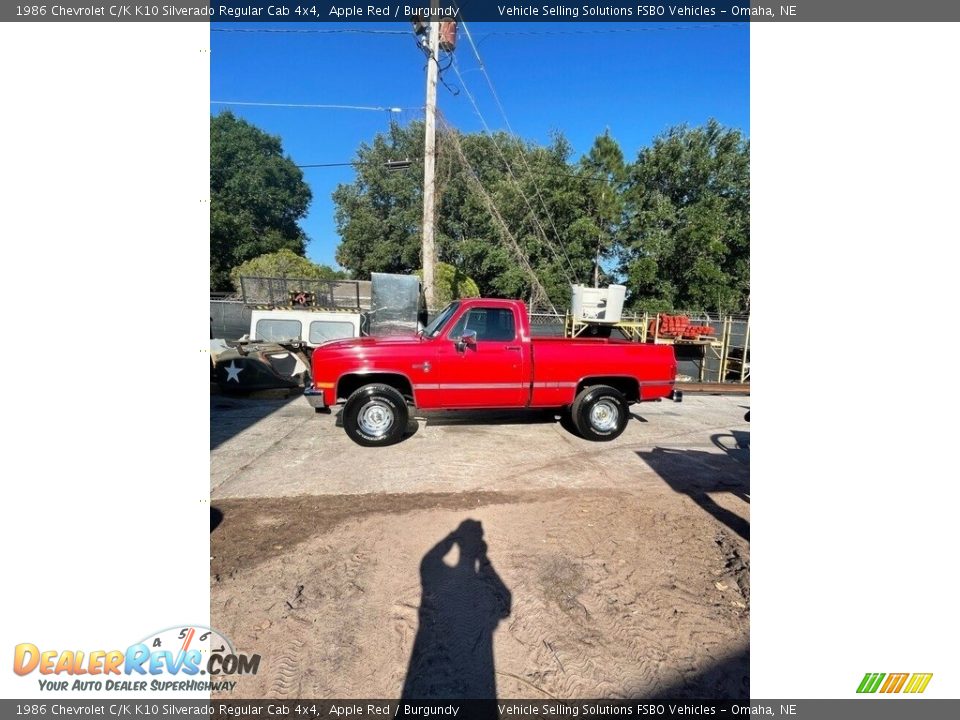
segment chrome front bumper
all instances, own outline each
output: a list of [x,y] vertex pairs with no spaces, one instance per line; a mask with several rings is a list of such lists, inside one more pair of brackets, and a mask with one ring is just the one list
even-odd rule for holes
[[309,404],[316,409],[321,409],[326,407],[324,397],[323,391],[317,389],[311,386],[304,389],[304,396]]

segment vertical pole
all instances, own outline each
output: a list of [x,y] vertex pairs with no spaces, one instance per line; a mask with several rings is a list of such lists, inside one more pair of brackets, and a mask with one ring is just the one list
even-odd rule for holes
[[[603,220],[601,210],[598,214],[599,218],[598,239],[595,259],[594,276],[594,287],[595,289],[599,287],[599,264],[602,239],[602,226]],[[605,191],[602,191],[601,198],[601,205],[605,198]]]
[[732,335],[732,316],[727,316],[724,320],[722,328],[722,332],[721,361],[718,382],[723,383],[726,379],[729,362],[730,346]]
[[702,385],[706,380],[706,368],[708,360],[707,353],[707,348],[706,343],[700,342],[701,352],[701,358],[699,376],[699,381]]
[[750,317],[748,314],[746,325],[744,340],[744,345],[742,353],[741,372],[740,381],[742,385],[745,382],[748,370],[747,361],[749,351],[750,337]]
[[[429,24],[429,44],[430,56],[427,63],[425,117],[424,176],[422,237],[422,255],[424,294],[428,309],[435,308],[435,282],[434,273],[436,258],[434,238],[435,208],[435,173],[436,105],[440,23],[436,17],[432,16],[428,18]],[[431,8],[436,9],[439,5],[439,0],[431,0]]]

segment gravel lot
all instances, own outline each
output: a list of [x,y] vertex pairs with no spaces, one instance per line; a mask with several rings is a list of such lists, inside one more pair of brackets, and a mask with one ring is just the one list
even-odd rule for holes
[[749,397],[687,396],[683,403],[639,404],[625,433],[612,443],[591,443],[574,436],[550,413],[419,414],[406,441],[388,448],[366,449],[351,443],[333,415],[315,414],[301,397],[211,398],[211,622],[243,650],[264,656],[259,675],[242,678],[234,697],[436,698],[749,697],[749,425],[743,420]]

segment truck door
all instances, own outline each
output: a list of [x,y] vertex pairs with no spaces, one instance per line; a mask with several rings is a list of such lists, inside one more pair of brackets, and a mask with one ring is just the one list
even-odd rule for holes
[[[522,407],[526,405],[529,368],[524,345],[521,341],[513,308],[498,306],[485,307],[481,305],[473,307],[462,315],[446,334],[438,349],[442,406],[462,408],[471,407]],[[467,344],[460,341],[463,335],[472,331],[476,333],[475,343]]]

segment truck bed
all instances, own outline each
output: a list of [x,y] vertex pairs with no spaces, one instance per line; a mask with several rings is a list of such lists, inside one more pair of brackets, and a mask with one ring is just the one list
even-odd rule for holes
[[532,338],[533,373],[531,407],[550,407],[570,404],[579,381],[588,376],[628,377],[623,370],[628,367],[631,376],[645,378],[639,384],[639,398],[644,401],[668,397],[673,390],[676,366],[673,349],[669,346],[600,338]]

